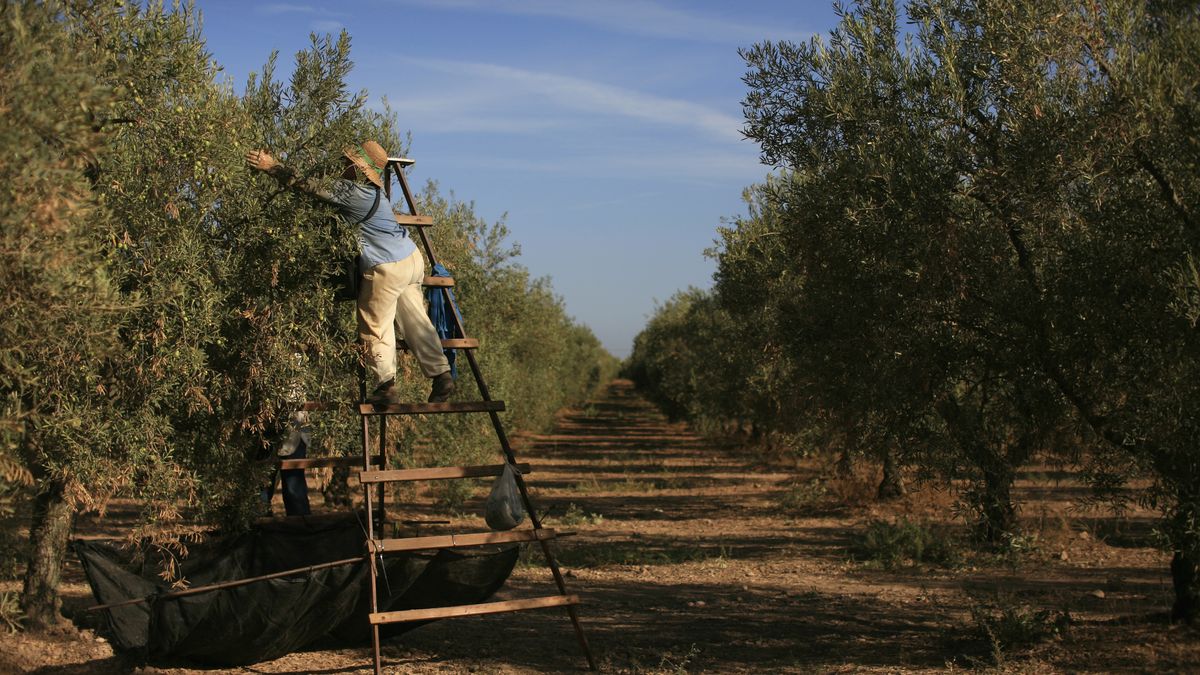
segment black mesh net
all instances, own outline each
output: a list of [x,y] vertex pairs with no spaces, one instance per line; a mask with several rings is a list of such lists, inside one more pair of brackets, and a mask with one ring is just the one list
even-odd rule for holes
[[[99,605],[146,597],[149,601],[103,610],[116,648],[150,659],[183,659],[217,665],[240,665],[272,659],[319,642],[360,643],[371,640],[368,618],[370,607],[369,572],[365,561],[176,598],[163,598],[173,589],[159,578],[153,565],[132,563],[132,551],[110,543],[81,540],[72,542]],[[192,588],[264,575],[354,557],[363,553],[365,536],[358,519],[353,514],[336,518],[292,518],[263,524],[240,536],[190,547],[188,557],[180,562],[181,573]],[[459,552],[448,550],[386,554],[377,581],[380,612],[468,604],[485,601],[506,581],[520,553],[516,546]],[[381,625],[383,636],[396,636],[420,623]]]

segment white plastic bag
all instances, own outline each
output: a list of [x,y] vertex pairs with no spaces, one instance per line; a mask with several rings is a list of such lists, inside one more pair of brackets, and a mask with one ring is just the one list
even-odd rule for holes
[[286,457],[293,455],[302,443],[307,447],[311,447],[311,430],[308,413],[304,411],[295,411],[290,420],[290,426],[287,436],[277,449],[277,456]]
[[494,483],[486,503],[485,519],[490,528],[497,530],[509,530],[514,528],[525,519],[526,513],[515,477],[518,471],[511,463],[506,463],[501,473]]

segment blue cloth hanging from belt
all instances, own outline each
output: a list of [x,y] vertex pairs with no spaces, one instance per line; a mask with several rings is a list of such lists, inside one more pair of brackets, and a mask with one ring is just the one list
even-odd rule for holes
[[[450,310],[453,306],[446,302],[446,294],[449,294],[450,300],[454,301],[453,291],[448,288],[444,289],[440,287],[430,287],[425,290],[429,306],[429,317],[438,334],[440,339],[455,339],[463,337],[456,324]],[[452,377],[457,378],[456,353],[456,349],[444,349],[451,371]],[[448,270],[441,263],[433,265],[431,276],[453,278]],[[461,314],[458,319],[461,323]]]

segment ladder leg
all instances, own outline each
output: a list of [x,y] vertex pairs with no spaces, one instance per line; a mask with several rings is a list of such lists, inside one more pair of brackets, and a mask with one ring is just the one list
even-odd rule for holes
[[[579,644],[587,660],[590,670],[597,671],[597,666],[581,623],[574,605],[568,605],[566,608]],[[546,560],[551,570],[560,594],[567,595],[565,583],[558,565],[547,540],[540,540],[540,544]],[[535,514],[530,510],[531,521]]]
[[[372,613],[378,612],[377,578],[378,573],[376,557],[369,547],[370,541],[375,540],[372,490],[370,485],[363,485],[367,541],[363,545],[368,547],[368,559],[370,583],[370,604]],[[371,470],[371,450],[369,424],[369,418],[364,416],[361,421],[362,425],[363,470]],[[382,675],[382,668],[379,626],[372,624],[373,665],[375,675]]]
[[[388,466],[387,449],[387,415],[379,416],[379,444],[380,468],[385,470]],[[378,486],[378,498],[379,528],[381,532],[386,532],[386,523],[387,519],[385,499],[386,493],[385,491],[386,483],[380,482]],[[368,465],[367,470],[371,470]]]
[[[567,609],[578,641],[592,671],[598,669],[574,605],[568,605]],[[539,540],[540,545],[557,587],[561,595],[567,596],[565,583],[560,569],[547,540]],[[489,415],[507,462],[516,465],[517,461],[497,412],[491,411]],[[517,472],[515,479],[532,526],[536,531],[543,527],[530,498],[523,476]],[[472,350],[464,350],[473,376],[479,389],[483,401],[491,401],[490,393]],[[451,309],[458,335],[465,338],[467,334],[456,304],[448,288],[441,288],[444,300]],[[410,213],[416,215],[415,201],[402,169],[396,168],[395,175]],[[428,237],[422,228],[416,230],[424,250],[425,256],[430,265],[437,265],[437,260]],[[379,672],[378,641],[376,637],[376,672]],[[389,200],[391,195],[391,179],[385,181]],[[364,449],[366,428],[364,423]],[[372,581],[374,585],[374,566]]]
[[[572,623],[575,634],[591,670],[598,670],[575,606],[568,606],[567,610]],[[541,540],[540,544],[548,566],[561,595],[567,595],[564,578],[547,540]],[[543,527],[531,500],[524,478],[520,473],[515,473],[514,477],[532,525],[535,530]],[[490,417],[497,436],[508,462],[515,465],[516,458],[497,412],[491,412]],[[466,355],[484,400],[490,400],[490,395],[473,353],[467,351]]]
[[372,625],[373,656],[373,665],[375,675],[382,675],[382,666],[380,640],[380,630],[378,625]]

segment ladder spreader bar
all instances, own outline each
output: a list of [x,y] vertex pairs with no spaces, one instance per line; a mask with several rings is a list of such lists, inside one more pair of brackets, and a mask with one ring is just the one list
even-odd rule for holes
[[[451,339],[442,339],[441,342],[443,349],[476,349],[480,346],[477,338],[453,338]],[[410,348],[405,340],[397,340],[397,349],[407,350]]]
[[[451,479],[494,476],[500,475],[505,465],[456,466],[435,467],[395,470],[359,471],[359,479],[362,484],[371,483]],[[531,472],[530,464],[517,464],[517,468],[523,475]]]
[[393,538],[372,540],[368,542],[368,548],[371,553],[379,553],[434,549],[456,548],[508,543],[538,541],[553,539],[556,535],[555,530],[547,528],[525,530],[426,536],[422,537]]
[[578,595],[558,595],[543,597],[468,605],[389,612],[372,613],[369,618],[372,625],[404,622],[500,613],[525,610],[578,605],[580,601]]
[[455,402],[400,404],[384,406],[375,406],[371,404],[359,404],[359,411],[361,415],[368,416],[391,414],[432,414],[482,412],[499,412],[505,410],[503,401],[470,401],[466,402]]
[[433,225],[433,220],[432,216],[423,215],[401,214],[394,214],[395,218],[398,224],[408,226],[424,227]]

